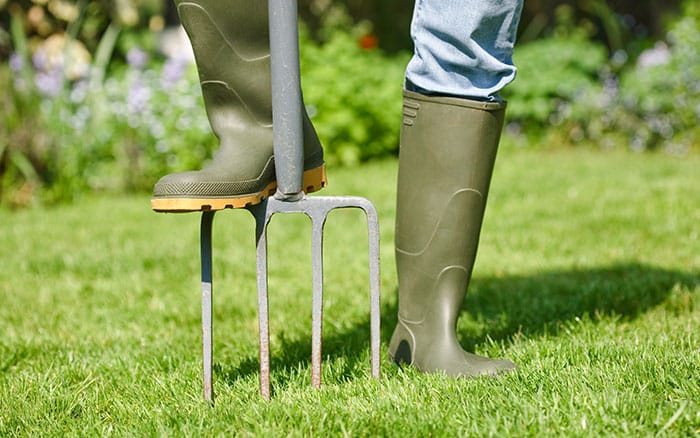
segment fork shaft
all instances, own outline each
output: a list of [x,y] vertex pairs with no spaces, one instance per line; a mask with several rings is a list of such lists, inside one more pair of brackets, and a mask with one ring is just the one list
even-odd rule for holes
[[268,0],[269,12],[272,89],[273,139],[278,194],[283,194],[282,199],[302,192],[303,156],[302,100],[300,78],[299,44],[297,16],[297,0]]

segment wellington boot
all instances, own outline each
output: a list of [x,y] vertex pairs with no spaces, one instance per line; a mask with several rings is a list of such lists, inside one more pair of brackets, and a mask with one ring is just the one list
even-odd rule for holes
[[456,335],[456,323],[472,272],[487,196],[505,111],[505,103],[475,101],[449,97],[435,97],[404,91],[403,120],[400,145],[396,231],[396,253],[399,284],[399,307],[398,322],[389,347],[390,356],[396,363],[408,363],[425,372],[441,372],[451,376],[491,375],[514,368],[513,362],[482,357],[462,350]]
[[[208,118],[214,134],[218,137],[220,145],[211,162],[201,170],[171,174],[162,178],[155,184],[151,207],[157,211],[193,211],[243,207],[259,203],[264,198],[274,193],[276,186],[273,150],[271,81],[268,14],[267,2],[259,0],[234,0],[230,1],[206,0],[176,0],[177,9],[193,48]],[[322,147],[304,110],[304,165],[303,188],[307,193],[318,190],[326,184],[325,170]]]

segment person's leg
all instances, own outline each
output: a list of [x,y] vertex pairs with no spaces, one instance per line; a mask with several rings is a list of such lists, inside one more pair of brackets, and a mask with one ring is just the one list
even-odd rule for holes
[[511,361],[489,359],[466,352],[460,347],[456,334],[456,323],[472,272],[491,177],[504,117],[505,104],[498,99],[498,91],[514,78],[515,70],[510,60],[522,2],[492,2],[417,0],[412,33],[416,42],[416,54],[407,68],[400,145],[396,228],[396,256],[399,281],[399,300],[398,323],[391,340],[389,352],[394,362],[410,364],[425,372],[442,372],[452,376],[470,376],[499,373],[516,367]]
[[[179,15],[193,47],[207,113],[213,132],[220,140],[220,147],[210,163],[201,170],[167,175],[155,184],[151,207],[157,211],[195,211],[242,207],[259,202],[273,192],[276,186],[273,151],[270,59],[267,0],[236,0],[225,2],[218,0],[175,0]],[[325,185],[325,172],[322,147],[310,122],[304,111],[304,187],[307,192],[318,190]]]
[[414,42],[414,55],[406,68],[406,89],[420,93],[444,95],[480,100],[498,100],[498,92],[515,78],[516,70],[511,60],[523,0],[416,0],[411,28],[411,35]]

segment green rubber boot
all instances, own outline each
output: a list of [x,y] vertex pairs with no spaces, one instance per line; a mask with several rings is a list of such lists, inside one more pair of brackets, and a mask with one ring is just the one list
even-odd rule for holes
[[503,122],[505,103],[482,102],[450,97],[435,97],[404,91],[403,119],[399,165],[396,231],[396,253],[399,284],[399,302],[398,323],[391,340],[389,354],[396,363],[407,363],[425,372],[441,372],[451,376],[467,376],[490,375],[515,368],[511,361],[490,359],[463,351],[456,336],[456,323],[472,272],[492,172]]
[[[270,56],[267,1],[255,0],[222,1],[218,0],[175,0],[179,15],[193,47],[207,114],[213,131],[220,141],[220,146],[211,163],[201,170],[167,175],[155,184],[151,207],[157,211],[193,211],[243,207],[258,203],[276,190],[273,150]],[[318,190],[326,184],[325,169],[321,145],[308,117],[304,111],[304,188],[307,193]]]

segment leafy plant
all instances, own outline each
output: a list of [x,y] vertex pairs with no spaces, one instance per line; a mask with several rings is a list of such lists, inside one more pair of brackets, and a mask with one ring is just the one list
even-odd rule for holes
[[312,42],[303,33],[302,56],[302,79],[307,107],[321,139],[329,162],[351,165],[374,158],[395,154],[398,148],[398,133],[400,124],[401,94],[405,64],[408,60],[406,55],[388,56],[376,48],[363,48],[351,32],[336,31],[331,33],[326,42],[322,44]]
[[603,46],[588,39],[582,33],[566,36],[557,36],[532,42],[518,47],[514,54],[514,62],[518,69],[518,76],[514,83],[504,90],[503,95],[509,104],[508,115],[510,121],[529,137],[534,140],[542,136],[550,128],[579,115],[574,112],[576,102],[593,90],[601,90],[598,78],[599,73],[607,61],[607,53]]
[[[697,79],[700,75],[700,8],[695,2],[687,1],[682,16],[670,25],[667,41],[660,41],[642,53],[635,63],[626,64],[616,76],[611,72],[615,69],[607,66],[601,70],[601,86],[588,87],[572,104],[569,116],[561,125],[574,135],[569,136],[569,140],[591,142],[605,148],[624,147],[637,151],[661,149],[673,154],[683,154],[698,144],[700,137],[697,121],[700,116],[700,86]],[[610,62],[614,68],[615,54]]]
[[615,129],[626,129],[634,149],[649,149],[663,147],[674,152],[682,152],[700,142],[700,129],[697,122],[700,117],[700,43],[700,6],[696,2],[686,1],[683,16],[671,25],[668,36],[669,46],[661,45],[658,49],[662,59],[651,60],[648,65],[639,64],[621,77],[620,110],[627,114],[627,123],[615,125]]

